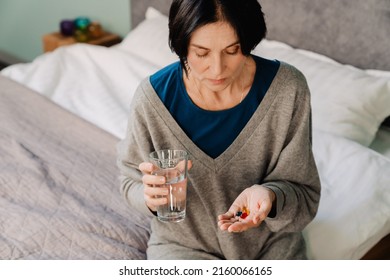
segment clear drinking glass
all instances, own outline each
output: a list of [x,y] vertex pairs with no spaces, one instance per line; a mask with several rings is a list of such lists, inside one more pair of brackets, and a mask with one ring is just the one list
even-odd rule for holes
[[187,178],[188,153],[183,150],[176,150],[166,149],[165,150],[153,151],[149,156],[150,161],[155,165],[155,169],[152,174],[160,176],[165,176],[166,180],[166,184],[154,185],[154,187],[164,187],[168,189],[168,203],[157,208],[157,216],[160,221],[167,222],[178,222],[183,221],[186,215]]

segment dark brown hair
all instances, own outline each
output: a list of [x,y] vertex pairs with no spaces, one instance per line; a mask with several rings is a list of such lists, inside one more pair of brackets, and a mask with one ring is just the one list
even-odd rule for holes
[[191,36],[196,29],[203,26],[220,21],[226,21],[232,26],[238,36],[243,55],[249,55],[252,50],[256,47],[265,36],[267,31],[263,12],[261,6],[257,0],[173,0],[169,14],[169,46],[179,57],[184,70],[188,53],[188,48]]

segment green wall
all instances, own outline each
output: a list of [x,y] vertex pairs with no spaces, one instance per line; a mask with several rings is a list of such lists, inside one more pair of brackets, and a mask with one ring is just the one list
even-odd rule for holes
[[73,19],[79,16],[87,16],[93,21],[99,21],[105,30],[116,33],[122,36],[126,35],[130,28],[130,23],[129,0],[34,0],[0,0],[0,61],[2,57],[13,57],[22,61],[31,61],[36,57],[42,53],[42,35],[59,30],[59,24],[62,19]]

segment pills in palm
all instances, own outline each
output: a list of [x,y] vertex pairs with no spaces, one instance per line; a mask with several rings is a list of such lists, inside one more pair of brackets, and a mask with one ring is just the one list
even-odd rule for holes
[[242,210],[243,211],[240,211],[236,212],[236,217],[238,217],[242,219],[244,219],[248,216],[250,212],[248,208],[244,206]]

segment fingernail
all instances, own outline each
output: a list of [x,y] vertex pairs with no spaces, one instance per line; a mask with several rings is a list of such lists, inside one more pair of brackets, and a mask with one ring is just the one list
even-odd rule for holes
[[152,163],[148,163],[147,168],[150,170],[154,169],[153,168],[153,164]]

